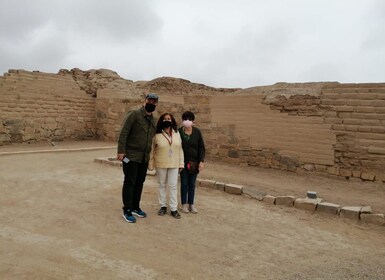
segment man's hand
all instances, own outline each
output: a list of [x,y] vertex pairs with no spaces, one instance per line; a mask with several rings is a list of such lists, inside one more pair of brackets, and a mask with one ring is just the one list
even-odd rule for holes
[[125,155],[126,154],[117,154],[117,159],[121,161],[122,161]]

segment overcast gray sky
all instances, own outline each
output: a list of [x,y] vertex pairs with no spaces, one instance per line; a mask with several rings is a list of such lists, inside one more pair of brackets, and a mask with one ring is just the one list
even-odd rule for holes
[[310,82],[327,81],[350,82],[385,82],[385,0],[379,0],[135,0],[110,0],[106,1],[82,0],[0,0],[0,75],[12,69],[38,70],[44,72],[56,73],[61,69],[79,68],[83,70],[106,68],[115,71],[124,78],[134,80],[150,80],[158,77],[169,76],[181,78],[215,87],[248,87],[273,84],[277,82]]

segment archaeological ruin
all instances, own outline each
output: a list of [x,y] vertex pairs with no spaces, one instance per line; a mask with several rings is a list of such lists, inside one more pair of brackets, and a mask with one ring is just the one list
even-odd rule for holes
[[21,143],[51,142],[96,139],[102,141],[116,141],[124,116],[128,111],[140,107],[147,92],[156,92],[160,97],[157,113],[170,112],[180,121],[181,113],[185,110],[196,112],[196,123],[204,134],[208,155],[212,158],[237,164],[277,169],[300,173],[313,172],[372,181],[385,181],[385,83],[342,84],[337,82],[309,83],[279,83],[268,86],[258,86],[244,89],[215,88],[181,79],[164,77],[148,81],[132,81],[121,78],[117,73],[106,69],[83,71],[78,69],[60,70],[57,74],[43,73],[38,71],[10,70],[0,77],[0,146]]

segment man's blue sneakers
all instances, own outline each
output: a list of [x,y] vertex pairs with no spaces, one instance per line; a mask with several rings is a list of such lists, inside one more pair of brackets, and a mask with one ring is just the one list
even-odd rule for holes
[[122,214],[123,218],[127,221],[125,222],[134,223],[136,222],[136,218],[133,216],[131,212],[123,212],[123,216]]
[[147,214],[139,208],[138,210],[132,210],[132,214],[138,217],[143,218],[147,217]]

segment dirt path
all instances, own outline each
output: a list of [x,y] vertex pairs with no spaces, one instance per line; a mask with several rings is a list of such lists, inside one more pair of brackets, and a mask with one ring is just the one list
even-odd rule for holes
[[[122,172],[120,168],[92,162],[94,158],[115,155],[115,149],[69,152],[0,155],[0,251],[0,279],[385,279],[385,231],[383,227],[363,226],[333,218],[315,215],[292,208],[269,206],[255,200],[211,190],[197,189],[198,215],[184,214],[181,220],[175,220],[169,215],[162,217],[155,215],[158,209],[156,177],[148,176],[142,199],[142,207],[150,216],[145,219],[141,219],[135,224],[127,224],[121,217],[121,192]],[[267,170],[251,171],[244,168],[237,170],[226,165],[211,165],[201,174],[201,178],[215,177],[222,180],[253,185],[263,191],[280,193],[292,191],[302,193],[308,189],[309,182],[321,185],[316,179],[306,178],[302,181],[289,175]],[[59,145],[48,149],[91,147],[95,144],[79,142]],[[350,192],[341,198],[349,202],[359,201],[372,202],[372,196],[358,198]],[[331,190],[321,197],[332,195],[333,188],[348,187],[352,182],[337,180],[341,185],[330,185]],[[22,150],[26,147],[0,147],[0,152]],[[288,183],[278,190],[279,175]],[[322,183],[329,182],[330,178],[321,178]],[[376,191],[380,193],[382,189],[380,185]],[[38,148],[28,145],[28,149]]]

